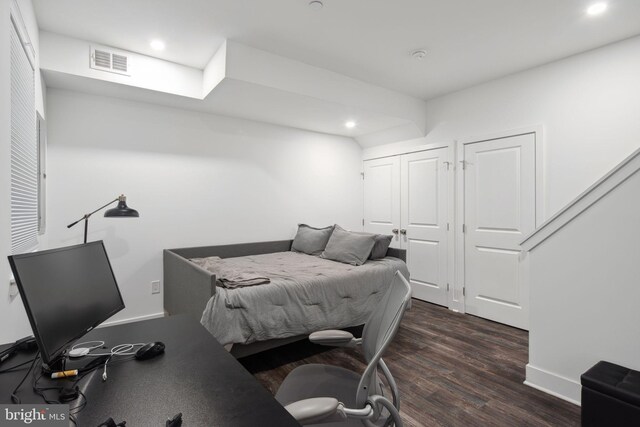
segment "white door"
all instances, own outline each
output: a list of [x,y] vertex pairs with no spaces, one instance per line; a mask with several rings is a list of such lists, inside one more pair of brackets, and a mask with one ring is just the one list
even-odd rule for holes
[[410,282],[412,287],[413,297],[441,305],[447,305],[448,233],[447,229],[448,215],[448,172],[449,166],[448,147],[401,156],[401,236],[402,246],[407,252],[407,263],[410,273]]
[[399,156],[364,161],[364,231],[379,234],[393,235],[392,247],[400,248],[399,232],[400,224],[400,161]]
[[519,244],[526,235],[535,229],[535,133],[466,144],[463,151],[464,161],[464,276],[466,313],[475,315],[524,329],[528,329],[528,287],[521,270]]

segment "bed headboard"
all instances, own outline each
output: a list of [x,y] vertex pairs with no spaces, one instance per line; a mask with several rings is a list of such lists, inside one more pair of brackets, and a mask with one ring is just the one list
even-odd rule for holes
[[171,249],[170,251],[183,257],[188,259],[193,258],[201,258],[215,256],[222,258],[226,258],[282,252],[290,251],[293,240],[284,240],[282,241],[256,242],[225,245]]

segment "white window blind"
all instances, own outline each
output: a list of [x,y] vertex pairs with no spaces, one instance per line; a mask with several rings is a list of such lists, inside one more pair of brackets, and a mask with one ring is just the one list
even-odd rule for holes
[[35,111],[35,92],[34,69],[30,61],[24,44],[20,37],[12,19],[11,32],[11,245],[12,253],[26,252],[37,248],[38,218],[38,165]]

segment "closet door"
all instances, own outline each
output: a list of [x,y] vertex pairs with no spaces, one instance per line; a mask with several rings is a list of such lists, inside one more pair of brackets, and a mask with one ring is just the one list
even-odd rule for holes
[[401,225],[400,236],[403,248],[407,250],[407,262],[410,273],[413,297],[441,305],[448,305],[447,290],[448,264],[448,172],[449,166],[448,151],[447,147],[401,156]]
[[524,329],[528,329],[528,289],[519,260],[521,251],[520,243],[524,237],[535,229],[535,133],[465,144],[464,149],[464,220],[466,224],[464,238],[464,276],[466,292],[465,306],[468,313]]
[[391,235],[395,236],[390,246],[400,248],[399,232],[400,224],[400,158],[396,156],[386,158],[364,161],[364,231],[373,233]]

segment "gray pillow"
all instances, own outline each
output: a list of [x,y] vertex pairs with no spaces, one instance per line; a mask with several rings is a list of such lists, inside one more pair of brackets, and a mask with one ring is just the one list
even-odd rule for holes
[[375,235],[350,232],[343,229],[336,224],[324,251],[322,253],[320,257],[357,266],[364,264],[370,255],[375,242]]
[[387,235],[375,234],[374,236],[375,242],[368,259],[374,260],[379,259],[386,257],[386,254],[389,247],[393,238],[393,235]]
[[325,248],[333,230],[333,226],[330,226],[322,228],[315,228],[305,224],[299,224],[297,233],[293,241],[291,250],[294,252],[299,252],[311,255],[320,255]]
[[368,235],[374,236],[375,240],[374,246],[368,259],[374,260],[384,258],[393,239],[393,235],[386,235],[378,234],[363,232],[353,232],[357,234]]

